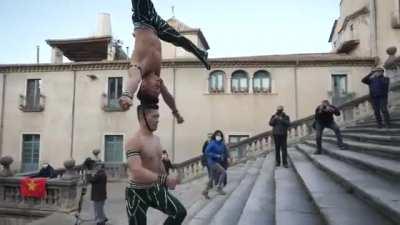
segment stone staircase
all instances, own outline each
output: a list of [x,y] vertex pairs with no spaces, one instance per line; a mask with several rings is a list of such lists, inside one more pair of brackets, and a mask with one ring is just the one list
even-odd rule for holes
[[320,155],[312,154],[316,150],[315,136],[310,136],[289,149],[290,168],[274,168],[274,153],[269,154],[265,157],[260,157],[255,161],[248,161],[245,165],[241,164],[230,169],[226,196],[214,195],[209,201],[201,198],[188,210],[188,217],[183,224],[190,225],[241,225],[256,224],[297,225],[379,225],[400,224],[400,123],[400,112],[392,112],[394,122],[392,128],[377,129],[375,123],[371,117],[359,121],[350,126],[342,127],[344,140],[348,147],[344,150],[340,150],[336,145],[336,140],[333,133],[326,131],[323,143],[324,154]]
[[339,224],[343,225],[368,224],[400,224],[400,146],[400,135],[398,122],[400,113],[393,112],[394,123],[390,129],[377,129],[375,123],[370,118],[358,122],[354,125],[343,129],[344,142],[348,145],[347,150],[340,150],[336,145],[336,139],[330,131],[323,139],[323,155],[314,155],[313,153],[316,149],[315,137],[308,138],[303,142],[290,149],[289,155],[294,169],[304,185],[312,201],[317,208],[321,217],[326,224]]

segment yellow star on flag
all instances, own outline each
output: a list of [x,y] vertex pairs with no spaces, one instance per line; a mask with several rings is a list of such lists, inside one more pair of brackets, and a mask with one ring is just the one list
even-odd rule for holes
[[37,184],[32,180],[28,180],[30,181],[27,183],[29,191],[35,191],[36,189]]

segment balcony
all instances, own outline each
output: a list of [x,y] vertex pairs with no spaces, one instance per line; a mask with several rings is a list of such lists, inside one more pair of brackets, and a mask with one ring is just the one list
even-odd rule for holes
[[19,109],[24,112],[40,112],[44,111],[45,107],[45,104],[46,96],[45,96],[41,94],[40,95],[33,98],[28,99],[26,96],[21,94],[19,97]]
[[103,93],[102,96],[102,107],[103,111],[108,112],[121,112],[125,111],[120,107],[118,100],[119,99],[114,98],[111,98],[105,93]]

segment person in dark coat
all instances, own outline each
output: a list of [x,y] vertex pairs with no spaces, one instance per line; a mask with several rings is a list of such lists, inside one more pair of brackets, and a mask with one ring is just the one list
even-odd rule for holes
[[[211,134],[209,134],[207,140],[203,143],[202,150],[201,163],[204,169],[204,167],[206,167],[209,180],[209,181],[213,179],[212,175],[211,174],[210,168],[207,163],[207,158],[206,153],[205,151],[211,139]],[[211,188],[212,188],[214,183],[212,180],[211,184]]]
[[390,125],[390,116],[388,110],[388,98],[390,79],[384,76],[384,72],[383,68],[377,68],[372,70],[369,74],[362,79],[362,84],[363,83],[369,86],[369,90],[372,104],[374,111],[375,117],[378,125],[378,129],[383,127],[381,112],[382,113],[385,121],[385,124],[388,128]]
[[52,178],[56,178],[57,176],[57,174],[53,167],[47,162],[46,161],[42,163],[42,166],[38,174],[35,176],[34,177]]
[[107,176],[104,168],[104,164],[100,163],[96,163],[96,167],[95,165],[96,170],[94,174],[88,176],[88,180],[91,185],[91,199],[93,202],[94,211],[96,224],[99,225],[105,225],[105,224],[108,220],[106,216],[105,217],[104,208],[105,202],[107,198]]
[[315,153],[313,154],[322,154],[322,138],[323,130],[326,128],[333,130],[337,138],[337,143],[340,149],[344,149],[346,148],[341,135],[340,129],[337,124],[336,124],[333,116],[340,116],[340,112],[339,109],[334,106],[330,104],[328,100],[324,100],[321,105],[316,108],[315,113],[315,121],[316,137],[317,149]]
[[165,150],[163,150],[162,153],[162,160],[165,170],[166,174],[169,175],[170,168],[171,170],[173,167],[168,155],[167,151]]
[[276,166],[279,167],[281,163],[281,151],[282,153],[282,157],[283,165],[286,169],[288,167],[287,156],[287,132],[290,125],[290,120],[289,116],[284,113],[284,107],[282,106],[278,106],[277,108],[277,112],[272,116],[269,123],[273,128],[273,133],[275,145],[276,161]]

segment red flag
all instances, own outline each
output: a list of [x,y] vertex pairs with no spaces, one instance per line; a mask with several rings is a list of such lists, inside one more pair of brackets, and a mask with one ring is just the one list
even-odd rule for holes
[[23,177],[20,182],[20,186],[21,196],[24,197],[44,198],[47,194],[46,189],[47,178],[35,178]]

